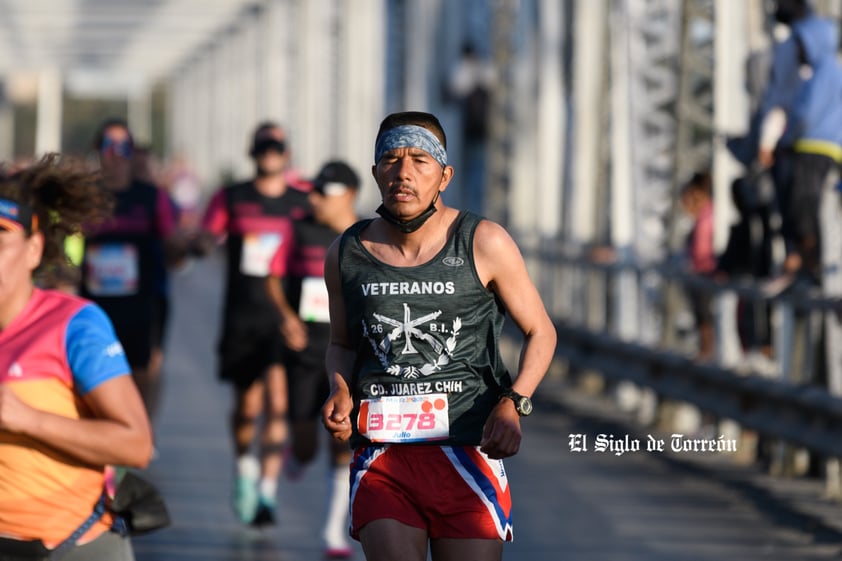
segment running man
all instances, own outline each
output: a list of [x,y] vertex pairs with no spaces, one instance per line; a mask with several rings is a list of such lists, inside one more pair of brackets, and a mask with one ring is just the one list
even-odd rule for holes
[[[522,436],[520,420],[531,412],[531,397],[548,369],[555,351],[556,332],[514,241],[500,225],[445,205],[441,197],[455,173],[447,160],[445,133],[436,117],[428,113],[408,112],[387,115],[377,133],[372,171],[383,199],[376,218],[357,222],[332,245],[326,259],[325,276],[329,294],[331,338],[326,360],[332,391],[321,412],[326,429],[338,440],[350,440],[354,453],[351,469],[351,535],[360,541],[368,561],[425,561],[429,550],[434,561],[465,559],[500,560],[504,541],[512,540],[511,495],[502,460],[518,452]],[[525,336],[517,376],[513,381],[501,358],[498,344],[506,312]]]
[[[282,329],[289,352],[286,361],[289,389],[289,413],[291,425],[291,447],[284,464],[284,473],[292,479],[298,478],[306,465],[312,462],[317,452],[320,411],[330,391],[324,364],[330,333],[328,299],[324,278],[324,261],[327,250],[336,237],[357,221],[355,206],[359,184],[358,174],[344,161],[331,161],[324,165],[314,180],[310,198],[314,215],[295,223],[294,243],[284,246],[273,259],[271,275],[267,282],[267,288],[283,319]],[[329,502],[323,533],[326,557],[330,559],[348,558],[353,554],[347,539],[349,492],[348,466],[351,458],[349,444],[332,439],[330,443],[330,461],[332,470],[328,485]],[[280,279],[286,279],[286,293],[281,290]]]
[[[236,459],[236,479],[233,502],[235,512],[243,524],[265,525],[275,522],[277,486],[282,467],[282,456],[287,436],[287,384],[283,360],[284,340],[279,330],[280,317],[268,295],[265,285],[272,257],[293,236],[293,221],[310,214],[307,193],[292,182],[289,170],[290,157],[284,129],[269,121],[258,126],[253,136],[250,152],[256,167],[255,179],[221,188],[210,201],[204,217],[197,252],[205,255],[218,243],[224,241],[227,257],[227,267],[221,336],[218,348],[219,377],[232,385],[234,392],[234,408],[231,415],[231,428]],[[262,433],[257,433],[263,416]]]
[[162,348],[169,303],[162,295],[162,285],[166,283],[167,269],[181,262],[187,250],[186,240],[179,234],[175,206],[166,191],[133,176],[131,160],[134,144],[127,122],[120,119],[107,119],[98,129],[93,144],[100,160],[102,185],[115,199],[114,215],[103,223],[86,225],[81,273],[80,295],[99,304],[108,314],[123,345],[136,383],[141,393],[150,418],[154,420],[157,413],[161,390],[161,358],[154,351]]

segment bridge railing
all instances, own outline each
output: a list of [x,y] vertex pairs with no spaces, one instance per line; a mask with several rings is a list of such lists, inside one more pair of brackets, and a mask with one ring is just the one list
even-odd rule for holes
[[[557,244],[523,252],[559,333],[558,355],[574,369],[594,370],[609,380],[629,382],[653,390],[658,396],[690,403],[702,410],[733,421],[746,428],[836,459],[842,456],[842,398],[830,388],[839,388],[840,364],[828,364],[842,344],[837,332],[827,327],[839,326],[842,299],[823,297],[820,289],[796,283],[782,290],[773,283],[753,280],[717,280],[692,274],[677,264],[663,263],[643,265],[608,252],[609,258],[595,257],[599,252],[570,251]],[[758,369],[737,342],[736,302],[765,302],[771,307],[772,353],[763,369]],[[708,291],[713,295],[717,333],[716,358],[703,362],[695,359],[693,330],[681,308],[681,295],[689,288]]]

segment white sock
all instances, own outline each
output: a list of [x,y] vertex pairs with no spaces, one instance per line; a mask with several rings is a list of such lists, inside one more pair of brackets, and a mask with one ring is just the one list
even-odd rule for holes
[[260,464],[257,458],[254,455],[246,454],[238,457],[236,464],[238,475],[251,479],[257,480],[260,475]]
[[328,493],[329,501],[323,536],[328,547],[334,547],[338,548],[347,546],[350,484],[349,477],[349,469],[346,465],[342,467],[335,467],[330,475],[328,483]]
[[277,491],[277,481],[274,479],[268,478],[264,478],[260,480],[259,489],[259,493],[261,497],[274,499],[276,495]]

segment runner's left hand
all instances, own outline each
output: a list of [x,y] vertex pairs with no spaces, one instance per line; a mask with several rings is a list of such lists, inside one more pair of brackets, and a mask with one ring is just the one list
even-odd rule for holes
[[486,454],[492,459],[500,459],[512,456],[518,452],[522,436],[519,416],[512,401],[508,399],[502,399],[494,408],[486,421],[480,446],[480,450]]

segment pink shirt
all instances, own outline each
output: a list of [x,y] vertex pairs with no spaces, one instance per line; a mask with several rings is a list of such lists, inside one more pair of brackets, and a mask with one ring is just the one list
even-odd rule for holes
[[[129,375],[130,370],[121,346],[104,312],[86,300],[60,292],[36,289],[27,305],[0,334],[0,384],[10,387],[21,401],[45,411],[74,419],[92,416],[79,397],[111,378]],[[68,537],[90,514],[103,489],[104,480],[102,466],[90,466],[23,434],[15,434],[0,430],[0,534],[23,539],[41,539],[51,547]],[[107,530],[112,522],[108,514],[85,535],[89,539]]]
[[697,273],[710,273],[716,269],[716,258],[713,245],[713,205],[712,201],[707,201],[700,211],[690,238],[690,243],[689,252],[692,270]]

